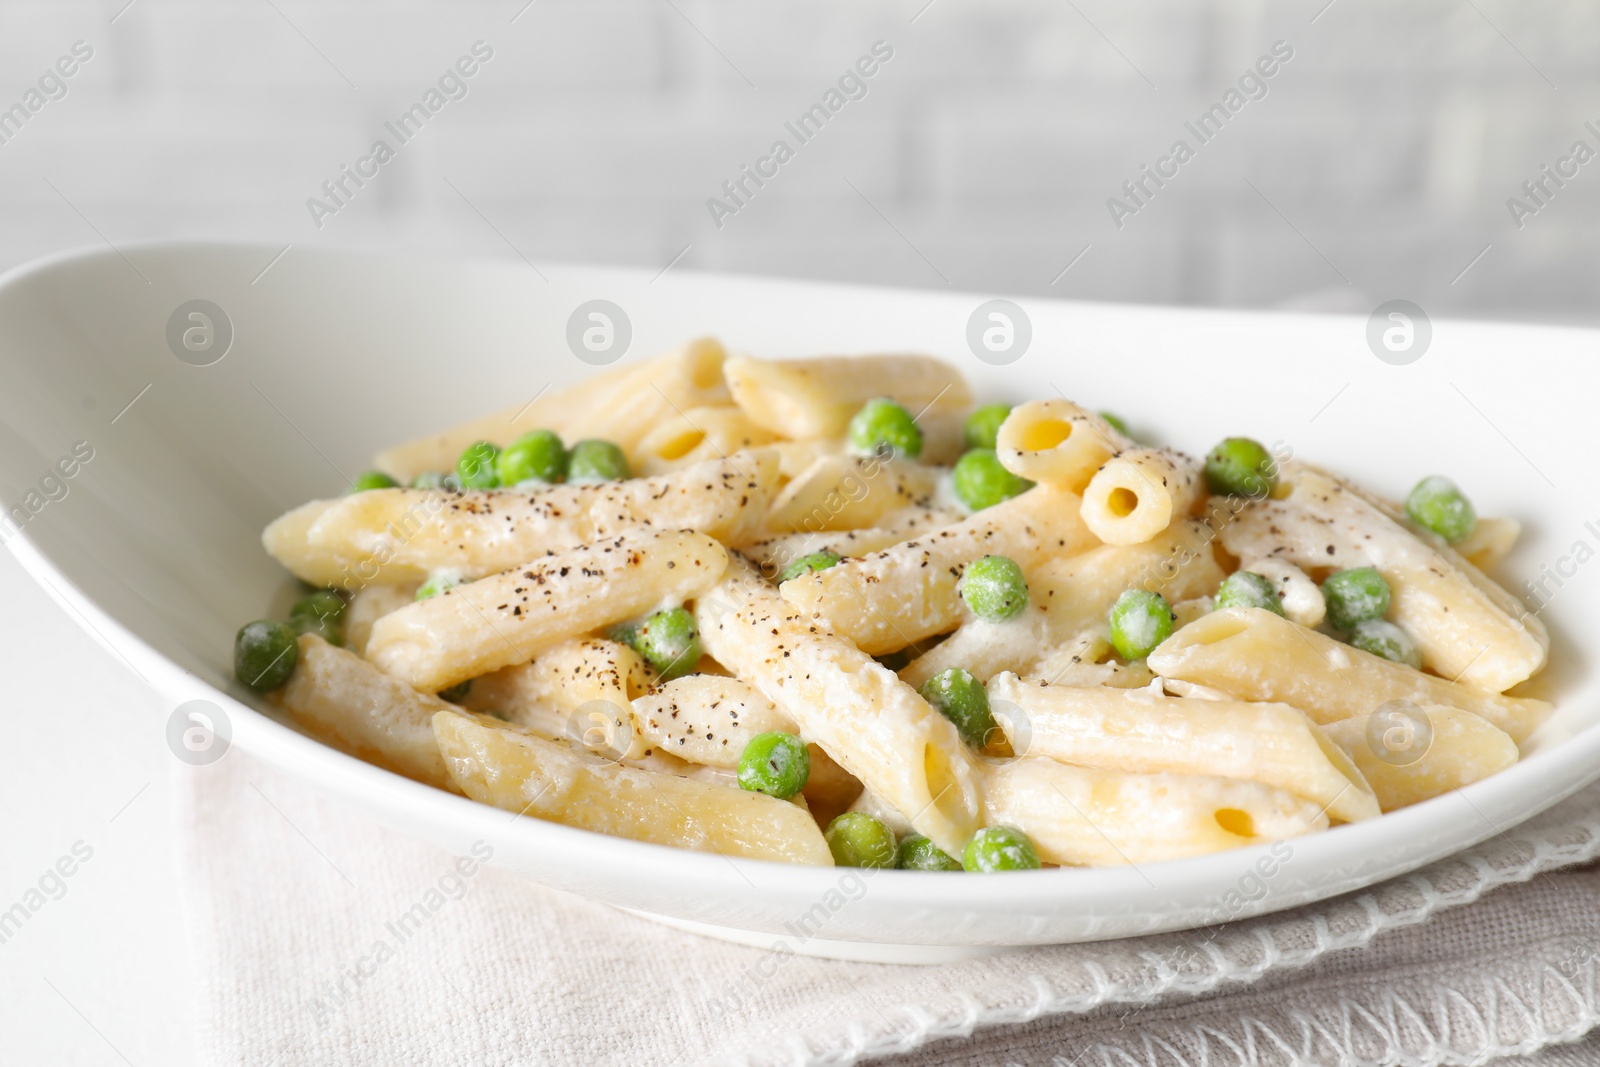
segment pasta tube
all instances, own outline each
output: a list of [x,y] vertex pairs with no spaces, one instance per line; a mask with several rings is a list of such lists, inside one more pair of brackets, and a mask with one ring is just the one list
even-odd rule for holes
[[873,655],[894,651],[928,637],[951,630],[969,616],[956,587],[966,564],[987,554],[1010,556],[1027,572],[1052,555],[1080,551],[1094,541],[1078,517],[1078,498],[1040,486],[975,514],[963,522],[861,558],[848,559],[838,565],[783,583],[782,595],[794,608]]
[[878,525],[852,530],[832,530],[772,535],[742,547],[741,552],[761,569],[764,575],[774,579],[792,561],[802,556],[821,551],[830,551],[842,557],[861,556],[881,550],[960,521],[965,517],[952,509],[928,506],[913,505],[882,516]]
[[507,810],[582,829],[658,844],[751,859],[830,866],[833,859],[819,829],[803,807],[750,791],[617,764],[579,754],[568,747],[507,728],[487,724],[459,712],[445,710],[433,716],[432,725],[449,774],[469,798]]
[[379,618],[412,603],[415,598],[415,587],[407,584],[402,586],[370,585],[357,590],[351,598],[345,613],[344,647],[358,655],[363,654],[373,625]]
[[1365,715],[1391,700],[1410,700],[1420,705],[1445,705],[1478,714],[1520,742],[1552,711],[1545,701],[1505,696],[1429,675],[1349,646],[1263,609],[1235,608],[1218,611],[1177,631],[1147,658],[1157,674],[1221,690],[1240,700],[1285,702],[1303,710],[1321,725]]
[[646,433],[637,446],[639,472],[648,475],[658,475],[697,463],[723,458],[753,447],[766,445],[776,440],[774,434],[753,424],[739,408],[724,406],[693,408],[668,416]]
[[894,354],[853,357],[832,356],[803,359],[764,361],[741,356],[729,359],[722,370],[733,398],[755,424],[790,439],[842,437],[852,417],[871,398],[892,397],[918,418],[946,411],[963,412],[972,405],[971,391],[960,374],[953,366],[927,356]]
[[1071,766],[1043,757],[1012,760],[994,767],[985,780],[985,798],[990,823],[1016,827],[1031,836],[1042,860],[1063,865],[1112,866],[1185,858],[1287,838],[1326,828],[1329,822],[1315,804],[1278,789],[1251,782],[1232,781],[1218,777],[1178,774],[1136,774]]
[[451,569],[467,580],[497,573],[539,556],[607,538],[634,527],[698,530],[734,544],[762,528],[767,503],[776,486],[776,455],[768,450],[753,450],[658,477],[606,483],[562,485],[532,492],[492,491],[453,493],[434,490],[384,489],[357,493],[332,502],[312,502],[268,525],[262,539],[267,551],[297,576],[313,584],[357,588],[370,584],[422,582],[435,570]]
[[929,507],[938,482],[938,470],[918,463],[839,454],[822,457],[788,483],[773,503],[766,524],[773,531],[813,532],[855,529],[874,525],[889,513],[911,506]]
[[1001,464],[1016,475],[1074,493],[1082,493],[1100,466],[1122,450],[1132,447],[1132,442],[1099,417],[1066,399],[1030,401],[1013,408],[997,432],[996,451]]
[[465,584],[387,615],[374,625],[366,654],[375,664],[418,689],[432,692],[532,657],[567,638],[636,616],[663,602],[689,598],[718,580],[727,565],[727,550],[703,533],[635,531],[618,537],[558,553],[495,576]]
[[631,706],[639,734],[645,742],[690,763],[736,769],[746,744],[757,734],[770,731],[797,733],[794,722],[748,684],[736,678],[696,674],[674,679],[632,700]]
[[979,825],[980,806],[974,766],[954,726],[893,673],[846,640],[830,635],[787,602],[741,560],[734,560],[724,580],[696,601],[696,614],[705,651],[752,685],[798,725],[803,737],[821,746],[826,753],[948,853],[963,847]]
[[1455,551],[1480,570],[1488,570],[1500,562],[1514,547],[1520,536],[1522,527],[1517,520],[1501,517],[1480,517],[1467,537],[1453,546]]
[[617,443],[636,465],[640,459],[636,446],[649,430],[684,410],[729,402],[729,394],[721,373],[726,352],[715,338],[701,338],[671,352],[637,364],[615,368],[574,385],[545,392],[530,403],[521,403],[441,432],[384,451],[375,457],[375,466],[405,483],[424,472],[453,470],[461,453],[475,441],[484,440],[504,445],[534,428],[550,428],[567,440],[600,437]]
[[[1495,774],[1519,761],[1518,746],[1507,734],[1478,715],[1438,705],[1422,708],[1412,704],[1402,712],[1354,717],[1322,727],[1327,737],[1349,754],[1375,792],[1382,810],[1386,812],[1438,796]],[[1398,740],[1386,736],[1392,732],[1404,735]]]
[[1345,753],[1326,740],[1300,710],[1281,703],[1194,701],[1168,697],[1148,689],[1079,688],[1041,683],[1025,684],[1012,674],[1006,672],[988,681],[987,690],[996,719],[1019,754],[1045,756],[1082,767],[1138,773],[1206,774],[1269,785],[1314,802],[1333,819],[1350,823],[1379,815],[1379,807],[1371,789]]
[[1148,541],[1177,519],[1192,514],[1205,496],[1202,467],[1199,461],[1180,453],[1154,449],[1129,449],[1105,461],[1089,481],[1083,493],[1082,515],[1085,525],[1106,544],[1132,544]]
[[1221,533],[1225,547],[1239,558],[1280,556],[1303,568],[1342,569],[1369,566],[1377,568],[1391,586],[1393,600],[1389,618],[1415,636],[1426,669],[1479,688],[1501,692],[1536,674],[1545,665],[1549,642],[1543,626],[1511,596],[1437,538],[1413,533],[1352,487],[1309,465],[1297,464],[1288,470],[1290,489],[1285,499],[1251,501]]
[[298,638],[298,661],[288,683],[269,694],[268,699],[313,733],[347,753],[422,782],[444,788],[454,788],[432,734],[431,717],[451,706],[437,697],[414,690],[353,653],[331,645],[312,633]]

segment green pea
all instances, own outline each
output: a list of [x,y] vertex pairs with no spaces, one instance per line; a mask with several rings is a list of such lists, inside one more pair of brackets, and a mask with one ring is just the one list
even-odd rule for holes
[[319,590],[302,598],[291,607],[289,618],[290,625],[298,634],[315,633],[331,644],[342,645],[342,635],[343,619],[346,607],[345,601],[333,590]]
[[764,732],[756,735],[747,743],[740,757],[737,776],[740,787],[748,791],[759,792],[781,799],[786,799],[801,791],[809,777],[809,753],[805,742],[795,735],[781,732]]
[[1021,831],[1007,826],[995,826],[982,829],[968,842],[963,854],[963,868],[970,872],[985,873],[1020,870],[1039,869],[1041,865],[1037,850],[1031,839]]
[[1110,411],[1102,411],[1098,414],[1110,427],[1125,437],[1132,440],[1133,436],[1126,422],[1120,417]]
[[1221,585],[1215,597],[1215,608],[1219,610],[1236,607],[1263,608],[1281,616],[1285,614],[1281,599],[1273,582],[1264,576],[1253,572],[1239,571],[1229,576]]
[[1270,495],[1277,483],[1277,464],[1265,447],[1253,439],[1241,437],[1223,439],[1208,455],[1205,462],[1205,471],[1210,488],[1214,493],[1264,499]]
[[900,869],[930,871],[963,871],[962,864],[937,847],[931,840],[923,835],[914,833],[908,835],[900,841],[897,851],[897,865]]
[[1321,584],[1329,621],[1339,630],[1350,631],[1364,621],[1383,618],[1390,608],[1392,596],[1390,587],[1379,571],[1371,566],[1335,572]]
[[467,447],[457,461],[456,472],[463,487],[469,489],[487,489],[499,487],[500,483],[497,471],[497,461],[501,451],[498,447],[486,441],[479,441]]
[[657,612],[646,618],[637,631],[636,644],[637,651],[657,672],[662,682],[693,672],[701,654],[701,646],[694,616],[681,606]]
[[625,645],[638,651],[638,636],[641,623],[638,619],[615,623],[606,630],[606,639]]
[[351,492],[357,493],[375,489],[394,488],[400,484],[392,477],[380,471],[374,470],[368,470],[359,475],[355,481]]
[[976,616],[987,621],[1000,622],[1015,618],[1026,609],[1028,602],[1028,586],[1021,567],[1007,556],[983,556],[968,565],[959,582],[960,595]]
[[599,482],[628,479],[631,475],[629,464],[622,449],[610,441],[595,439],[585,439],[574,443],[569,457],[568,482]]
[[860,455],[880,454],[887,449],[902,457],[913,459],[920,455],[923,445],[923,436],[910,412],[892,399],[878,398],[867,402],[851,419],[848,430],[848,440],[852,451]]
[[458,475],[454,472],[429,471],[417,475],[411,482],[411,487],[418,489],[443,489],[453,491],[458,491],[463,487]]
[[415,595],[415,600],[419,601],[428,599],[455,588],[462,583],[458,572],[451,570],[442,570],[431,573],[428,579],[417,588]]
[[1470,501],[1453,481],[1443,476],[1429,476],[1415,486],[1406,500],[1406,514],[1416,523],[1452,544],[1458,543],[1470,535],[1476,524],[1476,512]]
[[268,620],[259,620],[244,625],[237,633],[234,646],[234,674],[241,683],[258,692],[266,692],[283,685],[291,676],[297,663],[298,647],[295,631],[286,624]]
[[897,859],[897,848],[894,835],[882,821],[869,814],[854,812],[847,812],[834,818],[826,830],[824,836],[837,866],[876,868],[893,868]]
[[964,425],[964,446],[969,449],[982,448],[991,450],[995,448],[999,429],[1011,411],[1011,406],[1004,404],[992,404],[978,408],[969,415]]
[[516,486],[529,481],[551,484],[559,482],[566,476],[568,459],[567,452],[558,434],[546,429],[537,429],[521,436],[499,453],[495,460],[495,471],[499,485]]
[[1173,632],[1174,616],[1166,599],[1160,594],[1142,589],[1129,589],[1120,596],[1109,613],[1110,639],[1117,652],[1125,661],[1143,660]]
[[964,740],[975,748],[983,748],[999,729],[992,714],[984,685],[972,673],[960,668],[949,668],[935,675],[924,683],[920,690],[921,696],[953,723]]
[[838,564],[842,558],[836,553],[825,549],[798,557],[782,569],[777,578],[780,584],[805,574],[826,569]]
[[973,448],[962,455],[952,469],[952,489],[958,500],[972,511],[978,511],[1000,503],[1033,487],[1034,483],[1013,473],[1002,466],[993,448]]
[[[458,703],[469,694],[472,687],[472,680],[469,679],[436,693],[439,699],[452,703]],[[505,716],[496,716],[503,718]]]
[[1420,649],[1406,632],[1394,624],[1382,619],[1369,619],[1356,625],[1350,633],[1350,644],[1354,647],[1382,658],[1420,670],[1422,662]]

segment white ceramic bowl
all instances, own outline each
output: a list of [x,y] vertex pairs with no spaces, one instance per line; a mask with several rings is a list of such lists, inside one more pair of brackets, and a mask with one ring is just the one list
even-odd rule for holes
[[[1591,419],[1600,334],[1580,331],[1440,321],[1421,360],[1399,367],[1374,357],[1365,318],[1218,312],[1021,300],[1033,327],[1029,351],[1008,367],[983,364],[968,349],[967,321],[984,297],[667,273],[548,267],[548,282],[522,263],[433,262],[294,249],[261,274],[278,250],[266,246],[165,244],[67,254],[11,272],[0,281],[0,490],[25,522],[3,534],[22,563],[86,627],[177,707],[196,698],[216,704],[236,745],[388,824],[459,852],[485,839],[497,864],[541,883],[721,936],[802,952],[887,961],[926,961],[1012,946],[1100,939],[1181,928],[1285,908],[1361,888],[1489,838],[1600,777],[1595,571],[1571,555],[1578,541],[1600,549]],[[1143,434],[1197,453],[1229,433],[1251,433],[1401,496],[1420,475],[1445,471],[1464,483],[1483,513],[1520,517],[1528,532],[1502,574],[1569,573],[1542,611],[1554,635],[1553,666],[1535,687],[1561,703],[1522,763],[1491,779],[1396,814],[1292,842],[1292,858],[1260,877],[1264,848],[1130,868],[1043,871],[984,877],[786,867],[641,844],[521,818],[389,774],[301,736],[231,680],[231,639],[240,623],[285,608],[285,574],[259,547],[262,525],[294,504],[338,493],[374,450],[592,373],[564,340],[572,310],[595,297],[620,304],[632,322],[631,362],[705,332],[760,356],[917,349],[951,359],[983,394],[1004,400],[1061,393],[1123,414]],[[202,367],[218,348],[180,360],[168,343],[169,318],[196,298],[222,307],[235,335],[223,359]],[[50,470],[82,440],[94,453],[69,479],[50,481]]]

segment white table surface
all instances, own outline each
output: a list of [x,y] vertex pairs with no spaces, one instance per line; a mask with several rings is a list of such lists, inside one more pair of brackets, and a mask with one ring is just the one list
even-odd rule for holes
[[0,551],[0,658],[12,680],[3,708],[6,760],[0,779],[0,912],[10,908],[80,839],[94,852],[68,879],[64,896],[50,900],[0,945],[0,1062],[11,1064],[94,1065],[123,1064],[180,1067],[194,1063],[192,967],[177,873],[177,840],[170,785],[176,762],[163,739],[167,711],[153,693],[97,644],[25,574],[9,552]]

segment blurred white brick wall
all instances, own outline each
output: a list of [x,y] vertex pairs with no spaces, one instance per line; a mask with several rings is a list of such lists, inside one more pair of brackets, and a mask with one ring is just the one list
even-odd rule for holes
[[[1600,149],[1585,120],[1600,122],[1600,5],[1440,0],[1134,0],[932,0],[764,0],[294,0],[8,0],[0,10],[0,108],[11,106],[78,39],[94,47],[94,58],[0,150],[0,266],[77,244],[165,237],[250,237],[281,245],[337,244],[524,256],[540,265],[566,260],[662,267],[687,246],[680,266],[883,283],[1136,301],[1268,306],[1308,300],[1366,310],[1385,298],[1409,297],[1436,313],[1567,319],[1590,316],[1600,268],[1600,160],[1587,166],[1519,231],[1505,201],[1580,138]],[[704,202],[784,131],[880,38],[895,57],[747,206],[717,229]],[[349,204],[317,230],[304,203],[344,164],[354,164],[395,118],[480,38],[495,56]],[[1115,228],[1105,201],[1158,157],[1278,39],[1293,45],[1294,59],[1147,206]]]

